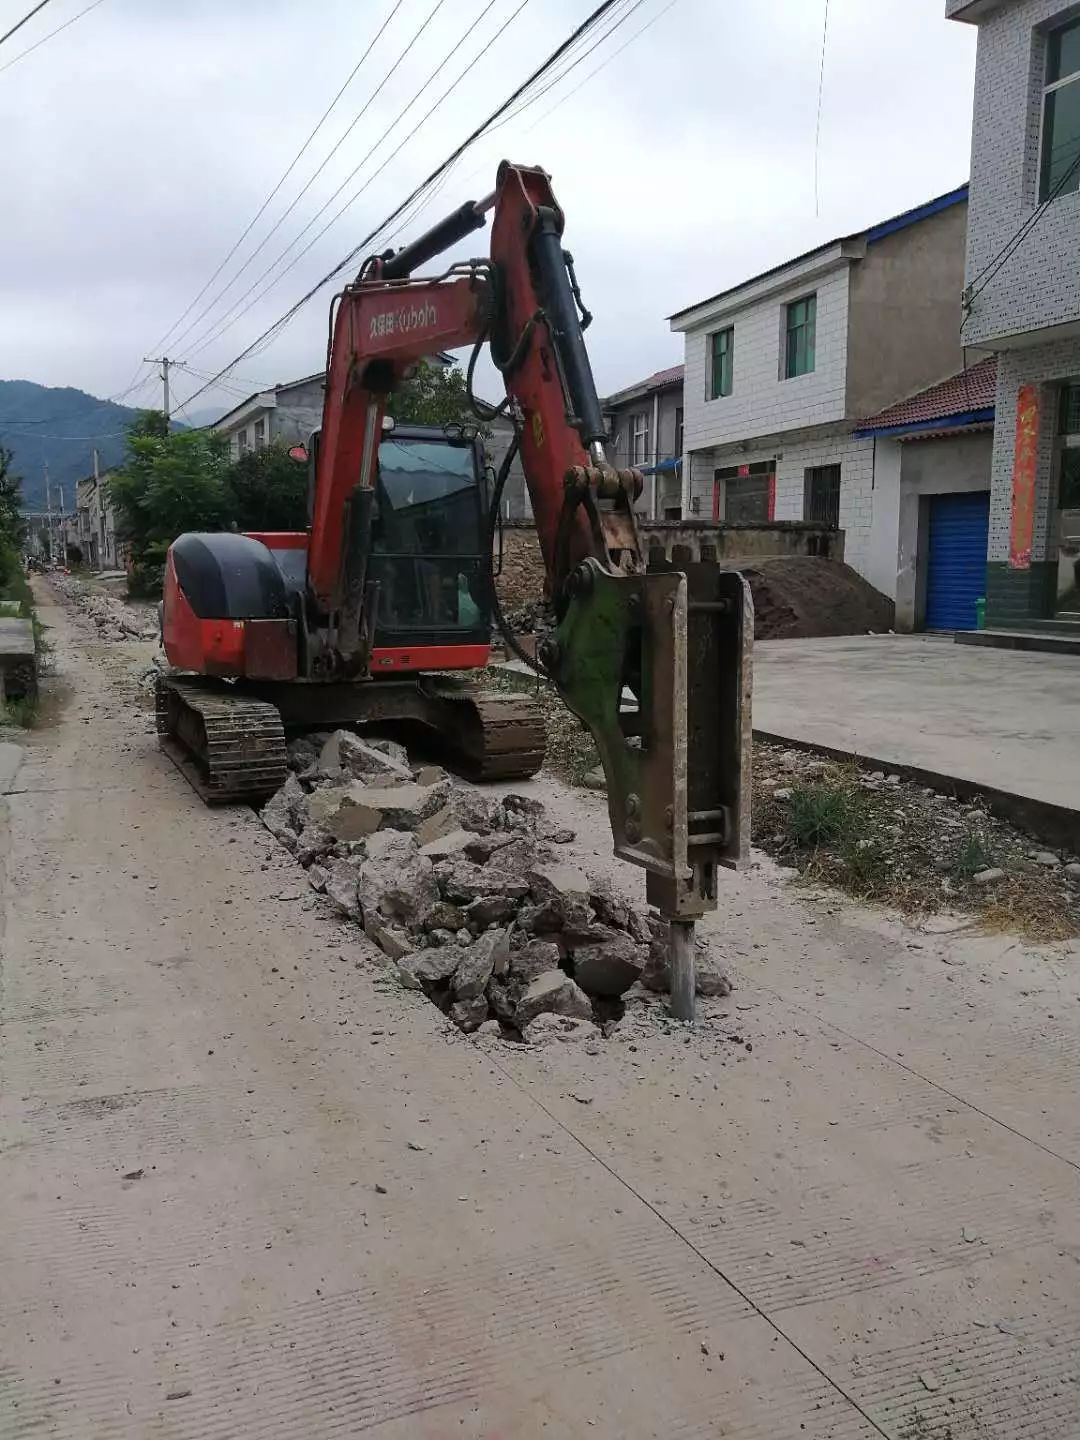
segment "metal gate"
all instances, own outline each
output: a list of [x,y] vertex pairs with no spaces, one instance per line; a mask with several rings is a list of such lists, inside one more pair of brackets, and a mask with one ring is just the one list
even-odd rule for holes
[[929,525],[925,625],[926,630],[970,630],[976,628],[976,601],[985,595],[989,517],[989,492],[970,492],[929,497]]

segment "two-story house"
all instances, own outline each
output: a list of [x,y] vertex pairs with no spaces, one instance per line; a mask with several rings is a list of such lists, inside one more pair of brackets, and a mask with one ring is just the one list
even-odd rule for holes
[[874,440],[853,434],[858,420],[962,369],[959,317],[964,270],[967,189],[966,185],[889,220],[833,241],[669,316],[671,328],[685,336],[683,510],[723,521],[813,520],[837,525],[846,532],[845,556],[849,563],[886,594],[896,591],[896,555],[879,554],[872,545]]
[[236,459],[251,450],[260,450],[273,443],[292,445],[306,442],[311,432],[321,424],[324,392],[325,371],[314,374],[250,395],[213,423],[210,428],[229,437],[232,458]]
[[619,468],[633,466],[643,471],[647,478],[647,485],[637,508],[651,519],[682,519],[681,477],[683,446],[683,365],[677,365],[660,371],[607,397],[601,404],[611,433],[607,456]]
[[1017,627],[1049,620],[1080,625],[1080,5],[1059,0],[946,0],[947,16],[978,25],[966,283],[962,329],[964,345],[991,348],[998,356],[986,597],[988,624]]

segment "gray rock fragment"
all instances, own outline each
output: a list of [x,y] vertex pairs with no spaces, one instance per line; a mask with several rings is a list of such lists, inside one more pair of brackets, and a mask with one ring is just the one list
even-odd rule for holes
[[509,956],[509,936],[505,930],[489,930],[471,943],[453,976],[452,988],[456,998],[460,1000],[473,999],[483,994],[498,964],[504,974]]
[[370,912],[398,920],[407,926],[422,924],[439,900],[438,889],[430,859],[421,855],[414,836],[402,833],[388,834],[368,844],[368,854],[361,867],[359,879],[359,900],[365,914]]
[[435,985],[447,981],[454,974],[464,957],[462,946],[449,945],[416,951],[398,962],[401,966],[409,971],[423,985]]
[[560,970],[552,970],[539,975],[527,986],[515,1005],[513,1018],[519,1029],[523,1029],[539,1015],[546,1012],[583,1019],[591,1019],[593,1011],[588,997],[569,976]]
[[560,952],[557,945],[549,941],[533,940],[519,949],[511,950],[508,957],[508,971],[513,978],[523,984],[527,984],[540,975],[559,968]]
[[581,988],[591,995],[607,997],[619,997],[642,977],[649,959],[649,948],[635,943],[628,935],[612,929],[607,939],[600,943],[577,947],[573,951],[574,977]]
[[358,899],[358,874],[355,865],[349,861],[335,858],[327,866],[327,878],[325,884],[325,893],[338,909],[350,918],[357,919],[360,915],[360,907]]

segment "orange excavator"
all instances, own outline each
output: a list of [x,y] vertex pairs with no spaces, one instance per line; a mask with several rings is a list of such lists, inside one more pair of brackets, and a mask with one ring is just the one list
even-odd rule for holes
[[[285,781],[287,731],[370,722],[419,722],[452,744],[465,768],[481,778],[531,775],[543,760],[543,713],[526,697],[483,695],[467,678],[488,660],[492,617],[505,629],[492,576],[493,543],[503,485],[519,446],[557,624],[537,647],[537,665],[594,736],[604,767],[615,854],[646,869],[649,900],[683,926],[716,904],[716,870],[744,855],[748,822],[751,605],[742,577],[707,564],[646,568],[633,507],[644,483],[640,471],[614,468],[605,457],[606,430],[583,335],[589,319],[563,238],[564,218],[545,171],[503,163],[489,198],[465,204],[406,248],[370,258],[333,304],[323,419],[308,449],[310,529],[288,534],[186,534],[174,541],[167,558],[163,618],[164,646],[174,671],[160,680],[156,708],[161,740],[208,801],[260,800]],[[440,350],[486,345],[503,379],[516,437],[489,491],[481,442],[474,428],[396,426],[385,414],[388,397],[414,366]],[[414,278],[414,271],[486,223],[492,210],[490,257],[454,264],[434,278]]]

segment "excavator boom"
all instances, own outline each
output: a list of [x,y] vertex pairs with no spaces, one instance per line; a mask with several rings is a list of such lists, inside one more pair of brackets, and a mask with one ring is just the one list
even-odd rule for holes
[[[647,571],[633,508],[644,483],[639,471],[614,469],[605,455],[606,430],[582,331],[589,321],[563,239],[564,218],[544,171],[503,163],[489,199],[464,205],[404,250],[370,260],[337,301],[317,474],[308,587],[329,618],[328,632],[346,670],[353,652],[364,648],[365,607],[377,603],[366,583],[367,534],[384,406],[389,393],[418,360],[440,349],[487,343],[504,380],[558,624],[537,650],[543,670],[595,738],[605,770],[615,852],[646,870],[648,897],[676,923],[689,922],[716,904],[716,867],[736,864],[747,852],[751,602],[742,578],[709,565]],[[414,279],[411,272],[481,225],[493,209],[490,258],[458,264],[434,279]]]

